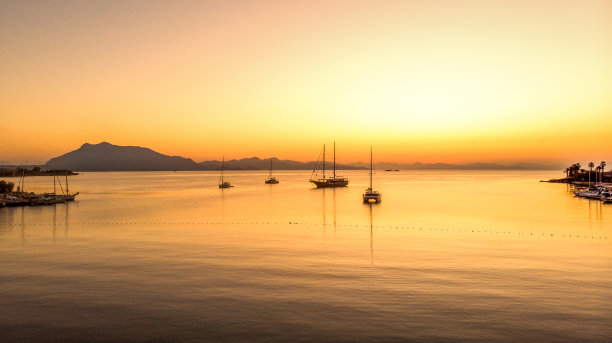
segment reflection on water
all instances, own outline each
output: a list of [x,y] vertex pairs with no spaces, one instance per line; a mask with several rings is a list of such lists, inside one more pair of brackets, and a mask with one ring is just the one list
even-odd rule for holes
[[373,217],[372,208],[373,204],[371,203],[370,203],[365,204],[369,207],[370,227],[370,248],[371,264],[373,264],[374,260],[374,246],[373,244],[374,240],[373,221]]
[[[612,206],[575,197],[567,185],[536,182],[555,175],[544,172],[417,172],[380,173],[377,188],[386,195],[384,204],[362,204],[361,191],[368,186],[368,172],[346,171],[352,185],[337,189],[312,189],[307,173],[278,171],[280,185],[264,185],[266,172],[230,172],[235,189],[218,190],[216,173],[196,172],[156,173],[87,173],[71,179],[71,188],[82,192],[76,202],[50,206],[0,209],[0,327],[0,341],[79,341],[83,340],[114,341],[138,340],[147,341],[389,341],[582,341],[607,342],[612,338],[609,316],[612,311],[612,251],[610,241]],[[28,183],[32,191],[45,191],[47,184],[33,177]],[[333,224],[333,236],[326,233]]]

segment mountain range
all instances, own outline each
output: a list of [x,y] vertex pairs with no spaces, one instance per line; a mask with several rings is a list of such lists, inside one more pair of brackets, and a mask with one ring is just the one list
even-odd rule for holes
[[[103,142],[98,144],[85,143],[80,148],[49,160],[43,167],[50,169],[67,169],[77,171],[149,171],[188,170],[221,170],[221,161],[213,160],[198,163],[189,158],[165,155],[144,147],[134,146],[119,146]],[[404,164],[382,162],[374,164],[377,169],[428,170],[472,170],[476,169],[485,170],[516,170],[557,169],[561,166],[529,163],[518,163],[507,165],[492,163],[476,163],[459,165],[443,163],[434,163],[428,164],[418,163]],[[225,161],[225,170],[268,170],[271,159],[275,170],[312,170],[317,162],[302,162],[275,158],[261,159],[256,157]],[[360,162],[348,164],[336,164],[336,169],[343,170],[368,169],[370,164]],[[331,169],[331,163],[325,166]]]

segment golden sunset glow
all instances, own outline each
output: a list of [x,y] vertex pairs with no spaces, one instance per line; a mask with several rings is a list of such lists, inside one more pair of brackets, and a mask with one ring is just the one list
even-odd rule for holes
[[374,144],[379,162],[567,161],[612,158],[612,1],[293,1],[81,2],[0,2],[0,112],[5,129],[0,139],[0,160],[41,162],[79,147],[83,142],[146,146],[165,154],[190,157],[196,160],[258,156],[300,160],[315,160],[321,144],[337,140],[343,162],[366,161],[369,144]]

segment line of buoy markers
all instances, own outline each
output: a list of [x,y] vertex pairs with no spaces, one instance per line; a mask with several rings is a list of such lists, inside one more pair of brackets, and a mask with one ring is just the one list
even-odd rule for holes
[[[333,223],[322,223],[294,221],[280,222],[262,222],[240,221],[227,222],[219,221],[204,221],[182,222],[165,221],[163,222],[83,222],[35,223],[17,223],[9,224],[10,227],[50,227],[56,225],[67,225],[71,226],[88,225],[287,225],[296,225],[324,227],[334,227]],[[566,234],[544,233],[524,232],[517,232],[493,230],[481,229],[462,229],[440,228],[430,228],[390,225],[375,225],[371,226],[367,224],[336,224],[335,227],[346,227],[360,229],[382,229],[405,230],[419,231],[440,232],[482,233],[502,235],[514,235],[530,237],[540,237],[585,238],[608,240],[607,236],[601,236],[585,234]]]

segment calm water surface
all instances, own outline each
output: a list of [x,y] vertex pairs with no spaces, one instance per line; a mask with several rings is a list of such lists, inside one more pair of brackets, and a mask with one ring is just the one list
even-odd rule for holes
[[[71,178],[70,190],[81,192],[76,202],[45,207],[0,208],[0,341],[96,341],[393,341],[612,342],[612,206],[573,197],[567,185],[542,183],[537,180],[559,176],[557,172],[471,171],[377,172],[375,187],[384,194],[380,205],[363,205],[360,198],[368,180],[367,171],[342,172],[352,183],[344,189],[315,189],[307,182],[310,172],[277,172],[279,185],[264,185],[267,172],[228,172],[227,177],[237,187],[222,191],[217,188],[217,173],[201,172],[86,173]],[[26,190],[52,191],[52,178],[27,177]]]

